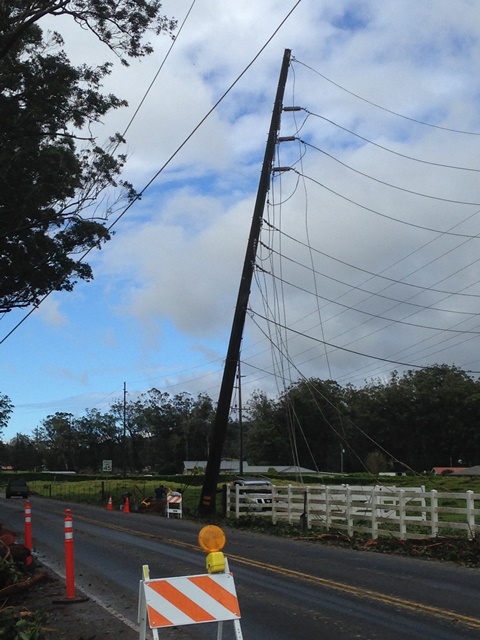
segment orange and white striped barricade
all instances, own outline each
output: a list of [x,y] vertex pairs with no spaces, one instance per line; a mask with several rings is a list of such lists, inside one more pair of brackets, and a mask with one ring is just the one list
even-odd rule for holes
[[240,622],[240,613],[233,575],[228,570],[228,561],[224,573],[154,579],[150,579],[148,565],[143,566],[143,578],[140,582],[138,617],[139,629],[139,640],[146,640],[147,621],[152,632],[154,640],[158,640],[158,629],[188,625],[214,622],[218,623],[217,640],[223,640],[223,622],[233,621],[236,640],[243,640]]
[[167,496],[167,506],[166,513],[168,519],[171,515],[175,515],[182,519],[182,495],[177,492],[173,492]]

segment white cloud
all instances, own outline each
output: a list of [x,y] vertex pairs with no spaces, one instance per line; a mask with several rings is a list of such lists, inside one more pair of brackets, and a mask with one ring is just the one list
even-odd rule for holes
[[[169,318],[179,331],[191,335],[213,336],[229,320],[236,293],[234,283],[238,282],[252,208],[252,201],[239,202],[234,206],[221,211],[221,203],[211,197],[182,192],[177,196],[168,199],[151,221],[137,228],[131,226],[127,233],[118,236],[105,252],[101,275],[126,279],[122,309],[145,322],[150,318]],[[226,309],[225,300],[230,301]]]
[[69,318],[60,309],[61,302],[58,298],[48,297],[41,305],[36,312],[43,322],[49,325],[57,327],[63,327],[69,324]]
[[54,378],[57,378],[61,380],[66,380],[78,382],[82,386],[86,385],[88,381],[88,373],[85,371],[74,371],[70,369],[47,366],[47,373]]

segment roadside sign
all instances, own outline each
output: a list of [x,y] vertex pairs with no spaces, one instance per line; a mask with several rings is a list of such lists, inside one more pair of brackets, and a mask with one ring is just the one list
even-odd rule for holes
[[171,513],[172,514],[176,515],[180,518],[182,518],[182,495],[178,493],[172,493],[167,496],[167,505],[166,514],[169,519]]
[[103,464],[102,468],[103,472],[111,472],[112,470],[112,460],[103,460]]

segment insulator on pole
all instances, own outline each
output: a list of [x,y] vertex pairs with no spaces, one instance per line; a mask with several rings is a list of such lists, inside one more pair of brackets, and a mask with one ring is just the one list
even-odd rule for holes
[[271,169],[273,173],[286,172],[291,170],[291,167],[275,167]]
[[303,108],[299,106],[292,106],[288,107],[283,107],[283,111],[286,112],[300,111],[304,109]]
[[292,142],[297,140],[298,139],[294,136],[284,136],[286,137],[281,137],[277,138],[277,142],[279,143],[286,142]]

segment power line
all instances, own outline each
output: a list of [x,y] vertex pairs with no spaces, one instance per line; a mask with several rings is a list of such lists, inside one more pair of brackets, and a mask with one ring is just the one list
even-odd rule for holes
[[476,132],[446,127],[423,121],[407,116],[384,107],[359,95],[337,83],[332,80],[312,67],[300,61],[293,56],[291,60],[306,68],[333,85],[356,98],[377,108],[393,115],[412,122],[425,126],[446,131],[465,135],[480,136],[480,132]]
[[[282,232],[275,227],[270,223],[267,223],[271,229],[275,230],[279,232],[280,236],[282,236],[283,232]],[[376,331],[372,332],[366,336],[363,336],[361,339],[368,337],[368,335],[371,335],[385,329],[386,327],[381,328],[383,329],[377,329]],[[331,320],[339,315],[340,315],[343,313],[345,313],[345,311],[342,311],[341,313],[331,317],[330,320]],[[438,240],[438,238],[436,239],[431,241],[427,243],[423,246],[426,246],[431,243],[437,240]],[[354,328],[352,328],[348,330],[343,333],[347,333],[354,330]],[[287,236],[290,237],[293,241],[298,242],[300,242],[296,239],[291,237],[292,236]],[[353,340],[350,344],[357,342],[359,340]],[[364,323],[371,321],[369,320],[368,320],[361,324],[366,324]],[[346,293],[339,297],[342,297],[347,294]],[[392,320],[391,324],[395,324],[394,320],[393,322]],[[473,315],[475,315],[470,313],[470,317]],[[398,282],[399,284],[403,284],[399,281]],[[304,243],[300,243],[305,246]],[[402,304],[402,302],[399,302],[399,304]],[[312,315],[313,312],[309,314],[310,315]],[[473,214],[471,215],[476,215],[477,214]],[[468,287],[464,287],[464,289],[466,288]],[[449,294],[450,296],[450,292],[448,292]],[[457,326],[459,325],[455,325],[453,326]],[[340,336],[336,336],[334,337],[338,337]],[[460,223],[459,223],[457,224],[462,224]],[[468,239],[467,243],[469,241]],[[376,274],[375,274],[373,275],[378,275]],[[471,285],[470,285],[468,286],[473,286]],[[412,314],[410,315],[415,315],[413,314]],[[299,321],[300,320],[296,321],[299,322]],[[457,324],[462,324],[460,323],[459,323]],[[341,334],[339,335],[344,335],[342,334]],[[372,296],[374,295],[373,293]],[[473,216],[469,216],[471,217]],[[320,253],[322,253],[321,251]],[[415,253],[414,251],[413,253]],[[325,255],[324,253],[323,255]],[[410,253],[409,255],[411,255]],[[397,264],[396,262],[395,264]],[[388,288],[387,286],[386,288]],[[430,308],[432,308],[431,306]]]
[[[257,269],[265,272],[273,278],[282,282],[294,288],[319,298],[331,304],[337,305],[347,310],[366,315],[373,319],[385,320],[395,324],[400,324],[424,329],[457,333],[464,334],[476,334],[480,335],[480,331],[476,331],[458,330],[440,327],[435,327],[406,322],[402,320],[391,318],[376,314],[343,304],[314,292],[308,290],[303,287],[294,284],[280,277],[268,272],[257,264]],[[474,316],[480,314],[470,314]]]
[[[455,344],[443,348],[436,351],[425,353],[428,349],[431,349],[437,346],[443,345],[457,338],[457,336],[451,336],[434,344],[424,348],[420,353],[418,350],[418,346],[435,338],[437,336],[429,336],[393,353],[389,354],[389,357],[395,357],[402,353],[406,353],[407,357],[409,352],[413,349],[416,351],[410,355],[417,356],[417,360],[421,357],[431,356],[449,349],[469,341],[476,338],[478,336],[473,336],[468,338],[456,341]],[[371,370],[372,366],[368,367],[361,367],[352,373],[356,373],[366,369]],[[453,327],[459,326],[468,321],[467,319],[454,324]],[[379,331],[379,329],[363,337],[368,337]],[[443,331],[439,331],[436,335],[440,335],[444,333]],[[479,323],[472,328],[480,328]],[[423,356],[419,354],[423,352]]]
[[181,25],[162,61],[150,84],[146,90],[136,109],[122,134],[122,138],[125,136],[136,117],[156,81],[166,62],[182,31],[184,26],[192,11],[197,0],[193,0]]
[[[364,210],[384,218],[398,223],[404,225],[422,230],[439,234],[474,239],[478,239],[479,235],[470,235],[436,229],[409,222],[380,212],[357,202],[352,199],[347,197],[328,187],[323,183],[292,168],[291,170],[308,180],[321,187],[327,191],[348,202]],[[475,203],[467,203],[472,205]]]
[[[396,281],[392,279],[387,279],[391,282],[392,282],[400,284],[405,284],[409,285],[411,283],[404,283],[400,281]],[[434,288],[430,287],[417,287],[421,290],[431,290]],[[379,274],[371,273],[373,272],[369,272],[373,278],[374,277],[378,276],[381,277],[385,277],[383,276],[379,276]],[[433,242],[439,239],[437,238],[434,240],[430,241],[424,245],[424,247]],[[467,220],[472,217],[478,214],[478,212],[475,212],[475,213],[468,217]],[[449,252],[447,252],[435,259],[437,260],[439,259],[448,253]],[[320,254],[325,255],[328,257],[332,258],[332,256],[329,256],[323,252],[321,252],[319,251]],[[407,301],[398,301],[398,304],[401,304],[405,302],[408,303],[408,299]],[[454,228],[460,224],[464,224],[463,223],[465,220],[452,227],[453,228]],[[293,241],[298,242],[300,242],[298,240],[289,236]],[[449,295],[456,295],[451,292],[444,292],[447,293]],[[348,333],[349,331],[353,331],[353,328],[346,331],[343,333]],[[391,324],[395,324],[396,321],[392,319],[391,322]],[[470,316],[469,320],[474,314],[470,313],[471,314],[466,313]],[[347,264],[349,263],[344,263],[353,268],[354,268],[353,265]],[[434,309],[436,308],[432,306],[434,305],[430,305],[430,309]],[[383,328],[378,330],[372,333],[375,333],[387,327],[385,327]],[[283,234],[284,233],[277,229],[276,230],[281,234]],[[372,297],[377,294],[371,293],[371,297]],[[468,242],[473,238],[468,238],[467,242]],[[304,246],[307,246],[305,243],[300,243]],[[308,245],[308,249],[311,250],[311,247]],[[452,277],[453,274],[449,274],[451,275],[447,277]],[[330,320],[336,317],[337,316],[333,316]],[[418,305],[421,309],[422,307],[422,305]],[[366,337],[364,336],[361,338],[363,339]],[[396,264],[402,261],[398,261]],[[440,328],[438,331],[442,331]],[[356,340],[352,341],[354,342],[358,341]],[[406,323],[409,324],[414,324],[412,323]],[[347,295],[346,293],[342,295]],[[452,249],[451,251],[454,250],[456,249]],[[473,295],[471,294],[466,294],[469,295]],[[423,266],[427,266],[429,265],[425,265]],[[472,286],[474,285],[470,285],[468,286]],[[464,287],[464,289],[466,288],[468,287]],[[415,250],[418,251],[419,249]],[[404,257],[402,260],[405,259]],[[369,319],[367,322],[370,321]],[[412,252],[415,253],[415,252],[416,251]],[[418,306],[417,305],[413,305],[416,306]],[[461,243],[464,244],[466,243]],[[420,267],[423,268],[425,267]],[[443,278],[446,279],[448,278]],[[342,297],[344,296],[339,296]],[[342,312],[343,313],[346,311]],[[339,315],[341,314],[336,314]],[[415,314],[410,314],[413,315]],[[364,324],[366,323],[361,323]]]
[[[363,357],[369,358],[375,360],[412,368],[424,368],[423,366],[384,358],[361,352],[327,342],[315,337],[293,329],[291,327],[285,326],[254,311],[253,309],[249,308],[249,311],[252,316],[256,316],[266,321],[275,325],[279,325],[284,329],[295,334],[306,338],[315,342],[321,343],[333,348]],[[480,371],[471,371],[467,370],[466,373],[475,374],[480,374]]]
[[[311,390],[313,385],[309,381],[295,364],[292,360],[291,365],[295,369],[309,389],[317,408],[329,427],[337,436],[340,440],[344,442],[365,468],[365,466],[363,462],[350,445],[346,437],[339,432],[332,424],[325,415],[321,408],[316,401],[314,395]],[[410,469],[407,465],[388,452],[384,447],[362,429],[350,418],[348,420],[350,425],[360,432],[360,433],[377,446],[393,460],[399,464]],[[314,387],[316,393],[317,393],[336,411],[340,418],[340,420],[343,414],[335,402],[334,403],[316,387]],[[261,332],[266,335],[262,328],[253,320]],[[272,345],[278,350],[280,350],[279,345]],[[288,355],[284,354],[285,357],[289,358]]]
[[471,172],[480,172],[480,169],[446,164],[417,158],[394,150],[379,144],[333,121],[319,114],[310,111],[306,109],[303,110],[310,115],[323,120],[344,131],[370,144],[387,152],[403,158],[412,161],[433,166],[455,170]]
[[[339,279],[319,271],[314,268],[304,264],[288,256],[277,251],[261,242],[260,244],[280,258],[288,261],[325,278],[349,288],[351,291],[354,290],[370,294],[372,296],[407,305],[416,307],[423,310],[432,310],[447,313],[466,315],[470,316],[479,314],[466,311],[439,308],[437,307],[421,305],[416,303],[409,302],[409,299],[405,300],[401,300],[387,296],[377,292],[365,289],[360,286],[345,282]],[[405,284],[401,281],[394,281],[398,284]],[[425,287],[424,291],[430,291],[431,289]],[[311,251],[315,251],[313,247]]]
[[380,179],[365,173],[345,163],[336,157],[326,151],[319,148],[312,144],[300,138],[300,140],[304,145],[317,151],[328,157],[342,166],[355,173],[385,186],[407,193],[421,197],[436,200],[453,204],[457,204],[471,206],[480,206],[479,202],[462,201],[436,196],[415,191],[389,183]]
[[[435,347],[436,346],[444,345],[448,342],[455,340],[458,336],[451,336],[443,340],[438,341],[434,344],[422,349],[423,355],[421,355],[417,347],[426,342],[433,340],[436,336],[430,336],[414,343],[389,355],[389,357],[395,357],[403,353],[408,354],[413,348],[416,351],[410,355],[417,356],[417,360],[421,357],[429,357],[436,354],[457,346],[476,338],[475,336],[460,340],[457,339],[453,345],[425,353],[426,351]],[[361,367],[352,373],[356,373],[365,369],[366,368],[371,370],[373,367]],[[467,319],[454,324],[453,327],[457,327],[468,321]],[[444,333],[443,331],[439,331],[436,335],[438,336]],[[378,330],[367,335],[366,337],[378,332]],[[480,328],[479,323],[472,328]]]
[[[465,267],[462,268],[458,270],[453,274],[451,274],[440,280],[439,282],[441,282],[448,279],[454,275],[460,272],[466,268],[478,262],[480,259],[477,259]],[[393,321],[388,325],[380,329],[378,329],[372,332],[367,336],[363,336],[362,340],[363,339],[374,334],[384,330],[395,323],[395,321]],[[406,318],[412,317],[412,316],[417,314],[418,312],[419,311],[415,311],[406,316]],[[453,326],[458,326],[462,324],[468,320],[468,319],[464,320],[463,320],[455,325]],[[471,283],[470,285],[466,285],[463,289],[466,289],[473,285]],[[427,264],[431,264],[440,258],[436,258],[429,263]],[[452,296],[445,296],[440,302],[446,299]],[[355,340],[347,344],[352,344],[358,341],[359,340]],[[416,295],[410,297],[409,299],[411,299],[420,294],[414,294]],[[414,273],[424,267],[422,267],[412,272]],[[400,305],[395,305],[394,307],[390,307],[389,311],[390,310],[395,307]],[[448,253],[458,248],[457,246],[455,249],[451,249]],[[361,324],[366,324],[367,322],[371,322],[368,320]],[[476,315],[472,313],[471,316],[473,317]],[[446,330],[438,330],[442,332]],[[444,257],[445,254],[439,257]],[[384,290],[389,287],[386,287],[382,290]],[[478,281],[475,283],[474,284],[478,284]],[[338,335],[334,337],[339,337]],[[423,266],[427,266],[429,265],[425,265]],[[464,241],[467,242],[469,241]],[[410,275],[412,274],[407,274]],[[346,333],[348,332],[343,332]],[[344,334],[339,334],[342,335]]]
[[[454,251],[460,247],[457,246],[444,253],[436,258],[432,260],[428,263],[408,274],[404,277],[407,277],[418,271],[419,271],[432,264],[446,255]],[[467,265],[459,269],[455,272],[452,274],[450,274],[439,281],[436,283],[442,282],[448,279],[480,261],[480,257],[474,260],[474,261]],[[418,293],[403,301],[402,301],[392,307],[391,307],[387,310],[390,310],[406,302],[419,295],[419,293]],[[478,280],[477,282],[467,285],[460,291],[462,291],[478,283]],[[368,300],[370,298],[377,294],[372,294],[368,297],[360,302],[362,303]],[[417,314],[418,312],[419,311],[415,311],[405,317],[410,317]],[[344,293],[335,300],[335,303],[341,298],[348,294]],[[380,291],[384,291],[392,286],[393,285],[389,285],[380,290]],[[466,240],[459,246],[461,246],[469,242],[471,240]],[[452,296],[450,295],[449,295],[445,297],[444,296],[443,300],[447,299],[447,298]],[[433,308],[433,304],[428,306],[430,307],[428,308]],[[341,314],[337,314],[337,316],[340,315],[344,313],[344,312],[339,313]],[[363,323],[360,324],[365,324],[365,323],[370,321],[368,320]],[[472,313],[469,315],[473,316],[476,315]],[[392,325],[395,321],[396,320],[392,320]],[[375,333],[381,330],[376,330],[378,331],[372,332]],[[331,319],[335,318],[336,316],[334,316]],[[347,331],[343,333],[348,333],[348,331]],[[344,334],[339,334],[342,335]]]
[[[479,298],[480,294],[473,294],[454,292],[418,285],[400,280],[394,279],[368,270],[344,261],[318,249],[312,247],[312,250],[317,253],[332,260],[356,270],[367,274],[375,278],[379,278],[395,284],[399,284],[425,291],[450,295],[456,295],[468,297]],[[281,230],[265,220],[264,223],[280,234],[301,245],[308,248],[307,244]],[[479,236],[466,236],[473,239]],[[476,212],[474,215],[478,214],[480,212]]]
[[[460,247],[470,242],[470,240],[466,240],[459,245],[445,252],[439,256],[431,260],[427,263],[411,272],[404,277],[408,277],[430,265],[456,250]],[[474,260],[474,261],[443,278],[435,284],[437,284],[451,278],[467,268],[472,266],[480,261],[480,257]],[[400,302],[392,307],[389,310],[406,302],[419,295],[419,293],[411,296],[405,300]],[[458,293],[460,293],[465,290],[478,283],[479,281],[464,286]],[[381,289],[379,293],[393,286],[389,285]],[[457,294],[449,294],[441,300],[444,300]],[[348,294],[346,293],[338,297],[337,300]],[[366,298],[360,302],[364,302],[370,298]],[[414,312],[408,316],[414,315],[418,312]],[[372,297],[377,294],[371,294],[370,297]],[[433,308],[433,304],[428,307]]]

